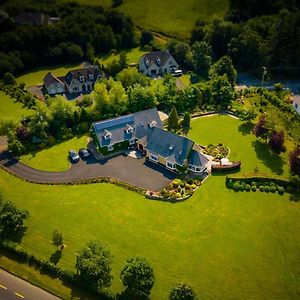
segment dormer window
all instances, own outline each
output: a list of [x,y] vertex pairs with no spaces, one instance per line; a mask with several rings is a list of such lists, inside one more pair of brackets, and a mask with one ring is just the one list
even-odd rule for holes
[[145,62],[146,66],[149,66],[149,61],[146,57]]
[[174,146],[172,145],[171,146],[170,144],[169,149],[171,152],[174,148]]
[[89,79],[92,80],[93,80],[93,75],[91,74],[89,74]]
[[104,139],[106,140],[111,139],[112,133],[105,129],[103,135]]
[[156,127],[157,123],[157,122],[153,120],[149,125],[151,129],[152,128]]
[[158,56],[156,61],[158,66],[160,65],[161,61],[159,57]]
[[126,133],[128,134],[133,132],[133,127],[128,124],[127,124],[125,128]]
[[79,78],[81,82],[85,79],[83,78],[85,77],[81,76]]

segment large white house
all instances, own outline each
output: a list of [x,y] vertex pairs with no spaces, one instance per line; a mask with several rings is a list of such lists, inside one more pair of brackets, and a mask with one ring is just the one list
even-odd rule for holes
[[297,113],[300,115],[300,96],[298,95],[294,97],[293,100],[293,104],[292,104]]
[[142,56],[139,61],[139,71],[144,75],[149,76],[153,76],[162,75],[168,73],[174,73],[177,69],[178,71],[178,64],[170,53],[165,51],[157,51],[153,52],[147,53]]

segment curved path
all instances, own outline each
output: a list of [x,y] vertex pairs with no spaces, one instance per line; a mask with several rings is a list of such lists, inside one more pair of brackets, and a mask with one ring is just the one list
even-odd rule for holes
[[155,191],[159,191],[167,185],[174,179],[176,175],[162,167],[147,161],[143,158],[141,159],[137,159],[123,155],[118,156],[104,161],[98,161],[93,158],[86,161],[81,160],[77,163],[72,165],[70,169],[64,172],[53,172],[41,171],[30,167],[11,157],[8,152],[2,152],[0,155],[0,164],[9,171],[29,181],[39,183],[54,183],[52,184],[68,183],[80,180],[90,179],[98,177],[112,177],[124,182],[146,189]]

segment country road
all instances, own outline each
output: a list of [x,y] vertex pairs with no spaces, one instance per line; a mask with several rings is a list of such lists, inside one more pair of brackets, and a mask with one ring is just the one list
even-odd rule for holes
[[18,299],[39,300],[56,300],[60,299],[53,295],[13,275],[1,269],[0,270],[0,300],[14,300]]

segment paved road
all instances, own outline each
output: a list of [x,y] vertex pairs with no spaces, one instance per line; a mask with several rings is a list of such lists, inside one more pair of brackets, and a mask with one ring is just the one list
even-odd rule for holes
[[55,295],[50,294],[43,290],[17,277],[16,277],[9,273],[1,269],[0,270],[0,300],[15,300],[19,299],[38,300],[56,300],[60,299],[54,296]]
[[87,161],[80,160],[79,162],[71,166],[70,170],[63,172],[47,172],[34,169],[24,164],[13,158],[10,158],[7,152],[0,153],[0,162],[3,166],[21,177],[33,182],[46,183],[66,183],[78,180],[89,179],[97,177],[112,177],[136,186],[155,191],[159,191],[171,182],[175,178],[175,174],[162,167],[146,161],[144,159],[137,159],[123,155],[118,156],[104,161],[98,161],[92,158]]

